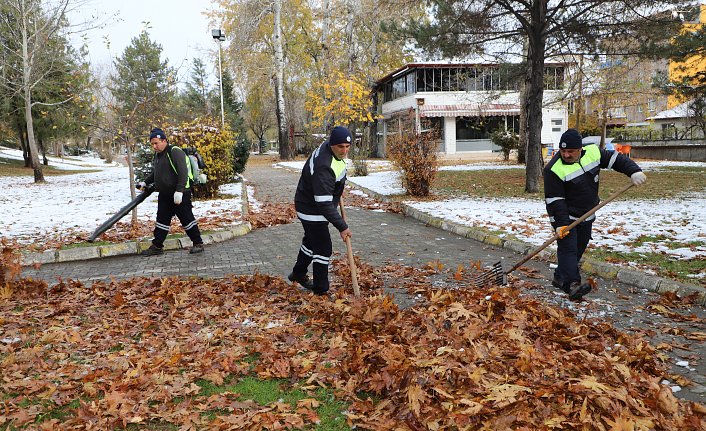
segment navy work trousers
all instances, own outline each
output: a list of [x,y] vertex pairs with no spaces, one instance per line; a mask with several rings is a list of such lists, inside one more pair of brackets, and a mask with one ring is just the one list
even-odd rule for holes
[[589,221],[585,221],[574,227],[566,237],[557,241],[557,254],[558,266],[555,271],[554,278],[561,282],[564,290],[569,287],[572,282],[581,282],[581,278],[579,270],[579,262],[589,243],[591,236],[593,220]]
[[329,222],[311,222],[300,220],[304,229],[304,235],[293,270],[293,274],[297,277],[307,275],[309,264],[312,264],[313,280],[314,293],[323,293],[329,290],[328,269],[332,252],[332,242],[329,230]]
[[162,248],[165,240],[169,232],[172,218],[176,215],[180,221],[182,226],[194,245],[203,243],[198,226],[192,211],[191,190],[186,190],[183,195],[181,204],[175,205],[173,198],[174,192],[160,192],[158,196],[158,207],[154,233],[153,244],[157,247]]

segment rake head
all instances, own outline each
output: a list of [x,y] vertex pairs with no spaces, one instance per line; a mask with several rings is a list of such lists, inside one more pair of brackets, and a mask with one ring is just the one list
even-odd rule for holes
[[507,284],[507,274],[503,270],[501,261],[497,261],[491,268],[491,269],[475,277],[472,282],[476,288],[480,287],[493,286],[503,286]]

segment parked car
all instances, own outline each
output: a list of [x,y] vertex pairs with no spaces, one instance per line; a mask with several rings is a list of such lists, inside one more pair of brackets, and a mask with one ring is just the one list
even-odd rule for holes
[[[587,136],[582,139],[582,143],[584,146],[592,144],[599,145],[601,138],[600,136]],[[605,150],[615,150],[616,148],[612,142],[614,138],[610,137],[605,137]]]

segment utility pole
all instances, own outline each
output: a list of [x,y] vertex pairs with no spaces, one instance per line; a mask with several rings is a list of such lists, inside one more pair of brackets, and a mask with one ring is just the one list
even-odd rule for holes
[[219,73],[219,80],[220,96],[221,110],[222,128],[225,128],[224,106],[224,102],[222,80],[222,72],[221,49],[221,45],[225,38],[225,34],[219,29],[213,29],[212,32],[212,36],[214,40],[218,43],[218,51]]

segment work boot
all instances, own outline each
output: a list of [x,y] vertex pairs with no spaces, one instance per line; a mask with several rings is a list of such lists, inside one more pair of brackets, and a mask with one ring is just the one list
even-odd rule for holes
[[567,290],[564,291],[568,294],[570,300],[575,301],[581,300],[583,296],[589,293],[592,289],[590,285],[586,283],[587,284],[582,284],[576,281],[571,283]]
[[309,290],[314,291],[314,288],[313,283],[307,274],[302,275],[300,276],[296,276],[293,272],[288,275],[288,279],[292,282],[296,282],[303,287]]
[[202,244],[194,244],[190,250],[189,249],[189,254],[193,254],[202,253],[204,250],[204,245]]
[[148,256],[161,255],[164,253],[163,248],[155,246],[153,243],[149,248],[141,252],[140,255],[144,256]]
[[560,289],[562,289],[563,285],[563,283],[560,279],[555,276],[554,276],[552,281],[551,283],[553,287]]

